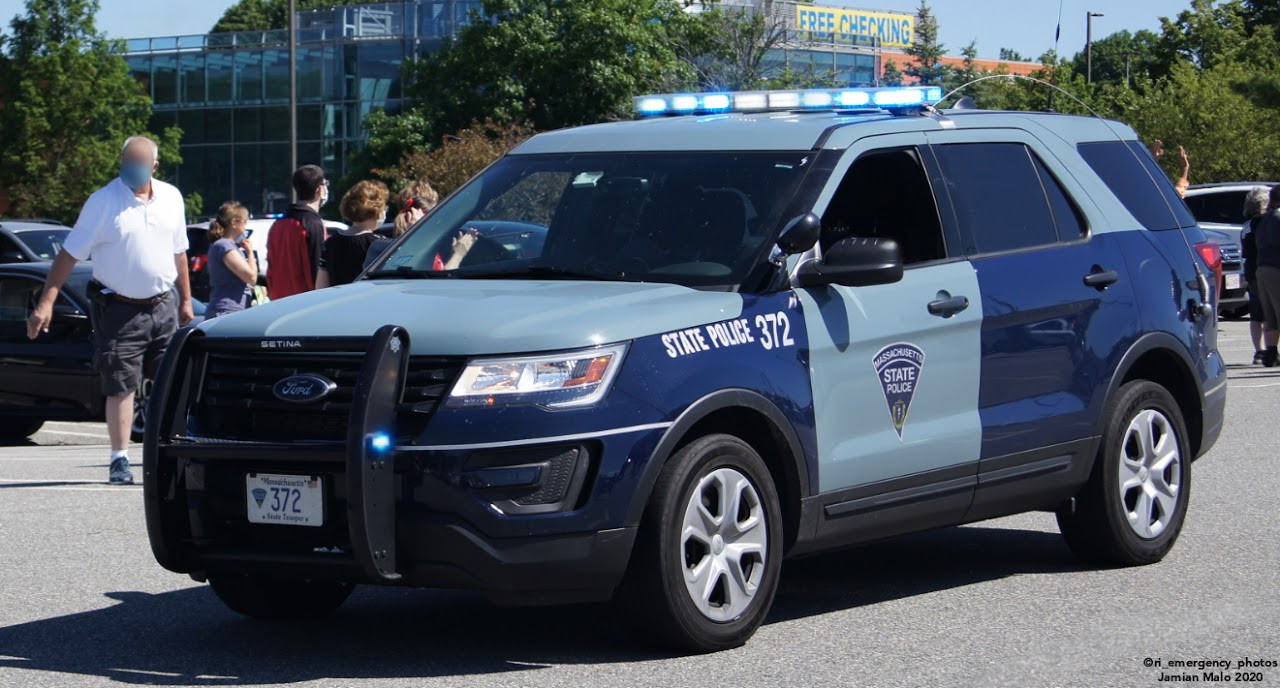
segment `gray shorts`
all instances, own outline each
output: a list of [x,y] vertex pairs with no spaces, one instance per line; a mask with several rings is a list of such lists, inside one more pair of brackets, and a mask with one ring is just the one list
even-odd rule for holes
[[1280,268],[1261,266],[1256,270],[1256,284],[1262,312],[1262,320],[1266,329],[1271,330],[1280,329]]
[[144,379],[154,379],[162,357],[178,323],[178,299],[171,297],[154,306],[139,306],[112,300],[94,306],[94,368],[101,374],[104,395],[110,397],[123,396],[137,391]]

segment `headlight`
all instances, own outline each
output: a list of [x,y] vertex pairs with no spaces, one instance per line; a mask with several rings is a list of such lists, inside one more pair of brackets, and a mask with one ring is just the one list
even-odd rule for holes
[[509,358],[475,359],[467,365],[445,404],[449,407],[490,407],[521,404],[539,405],[552,408],[587,406],[598,402],[608,390],[621,362],[627,346],[619,345],[539,356]]

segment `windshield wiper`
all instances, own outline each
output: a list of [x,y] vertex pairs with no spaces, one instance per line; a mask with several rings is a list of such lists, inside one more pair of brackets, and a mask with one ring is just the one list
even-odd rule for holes
[[384,278],[413,279],[427,279],[450,278],[456,276],[451,272],[420,269],[402,265],[390,270],[386,269],[379,270],[366,274],[365,278],[373,279]]
[[546,279],[584,280],[595,281],[625,281],[625,274],[606,275],[577,271],[556,266],[544,265],[529,265],[520,268],[501,270],[463,270],[456,273],[456,277],[465,278],[485,279],[498,278],[519,278],[524,277]]

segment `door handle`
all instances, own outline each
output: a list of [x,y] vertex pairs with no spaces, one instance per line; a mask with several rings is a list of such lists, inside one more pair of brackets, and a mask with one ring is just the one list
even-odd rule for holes
[[929,312],[933,315],[946,318],[954,315],[968,308],[969,304],[969,299],[965,296],[957,296],[946,298],[940,298],[929,303],[927,307]]
[[1113,270],[1102,270],[1095,267],[1095,270],[1083,278],[1084,285],[1101,290],[1115,283],[1119,280],[1119,276],[1117,272]]

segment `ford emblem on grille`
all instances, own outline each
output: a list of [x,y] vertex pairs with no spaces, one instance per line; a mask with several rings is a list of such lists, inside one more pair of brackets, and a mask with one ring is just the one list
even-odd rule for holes
[[301,374],[292,376],[279,380],[273,387],[273,393],[280,400],[293,403],[308,403],[318,401],[328,396],[336,387],[336,383],[322,376],[311,374]]

